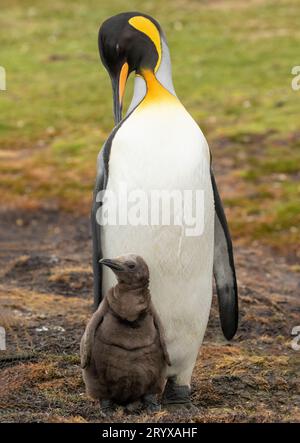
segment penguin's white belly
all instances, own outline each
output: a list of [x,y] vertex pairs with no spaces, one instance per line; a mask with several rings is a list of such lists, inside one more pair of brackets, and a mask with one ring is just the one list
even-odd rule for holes
[[[210,162],[209,151],[205,138],[196,123],[181,105],[160,104],[146,107],[142,110],[137,109],[122,125],[116,134],[112,144],[109,165],[109,177],[106,190],[120,193],[120,184],[126,183],[128,194],[133,190],[139,190],[149,196],[152,190],[203,191],[204,203],[204,229],[202,234],[197,236],[187,236],[184,226],[164,225],[152,226],[112,225],[102,226],[101,233],[103,256],[110,258],[126,253],[137,253],[144,258],[150,268],[150,289],[153,302],[157,309],[165,329],[167,346],[172,363],[171,372],[175,372],[185,365],[193,367],[207,324],[210,309],[212,293],[213,240],[214,230],[214,207],[210,173]],[[104,268],[103,283],[104,293],[115,283],[115,277],[110,270]],[[120,207],[125,205],[124,200]]]

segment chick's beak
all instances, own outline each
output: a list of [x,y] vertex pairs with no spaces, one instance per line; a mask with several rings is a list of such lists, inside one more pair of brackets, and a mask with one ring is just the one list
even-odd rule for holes
[[113,92],[114,102],[114,112],[115,124],[117,125],[122,119],[122,108],[125,89],[128,76],[129,68],[127,61],[122,66],[120,71],[115,78],[112,79]]
[[113,270],[118,271],[122,271],[124,270],[123,267],[119,261],[115,259],[114,260],[110,259],[103,259],[99,260],[99,263],[108,267],[112,269]]

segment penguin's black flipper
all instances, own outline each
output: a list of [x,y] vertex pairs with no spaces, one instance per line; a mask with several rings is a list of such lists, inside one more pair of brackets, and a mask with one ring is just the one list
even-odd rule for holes
[[126,118],[121,121],[113,130],[104,144],[99,154],[97,162],[97,175],[93,195],[93,200],[91,212],[91,227],[93,251],[93,260],[94,292],[94,310],[97,309],[103,297],[102,294],[102,267],[98,262],[102,258],[101,238],[101,227],[97,221],[97,212],[102,204],[102,197],[99,193],[105,190],[107,185],[109,169],[109,160],[112,143],[116,132],[130,114]]
[[94,310],[96,310],[100,303],[102,299],[102,268],[98,261],[102,258],[101,245],[100,226],[97,222],[96,218],[97,212],[101,205],[97,200],[97,196],[100,191],[103,190],[103,174],[98,172],[94,189],[93,196],[93,202],[91,212],[91,222],[92,244],[92,252],[93,274],[94,298]]
[[213,172],[211,167],[211,178],[214,196],[215,206],[215,227],[214,256],[213,271],[217,290],[221,325],[224,336],[229,340],[235,335],[238,325],[238,293],[235,269],[231,238],[221,199],[219,195]]
[[97,162],[97,175],[93,195],[93,200],[91,214],[91,230],[92,234],[93,258],[94,293],[94,310],[97,309],[102,299],[102,267],[99,263],[99,261],[102,257],[101,238],[101,227],[97,220],[97,212],[100,208],[102,204],[102,199],[100,193],[106,189],[108,177],[108,165],[112,141],[117,128],[114,129],[103,146],[99,154]]

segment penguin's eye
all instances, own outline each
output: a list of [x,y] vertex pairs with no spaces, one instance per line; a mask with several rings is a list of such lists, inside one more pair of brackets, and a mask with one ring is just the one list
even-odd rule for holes
[[129,269],[134,269],[135,268],[135,264],[133,263],[129,263],[128,266]]

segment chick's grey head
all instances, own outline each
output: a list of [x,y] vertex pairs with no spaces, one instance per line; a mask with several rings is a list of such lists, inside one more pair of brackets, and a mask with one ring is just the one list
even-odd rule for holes
[[142,287],[149,284],[149,271],[148,267],[146,263],[142,257],[135,254],[127,254],[125,255],[119,256],[113,259],[101,259],[99,263],[110,268],[114,273],[117,277],[118,283],[125,284],[134,288],[137,287]]

